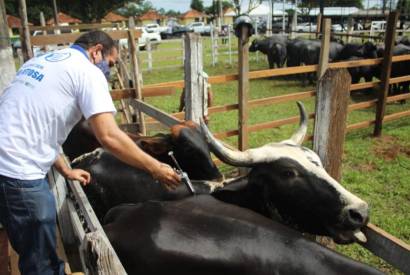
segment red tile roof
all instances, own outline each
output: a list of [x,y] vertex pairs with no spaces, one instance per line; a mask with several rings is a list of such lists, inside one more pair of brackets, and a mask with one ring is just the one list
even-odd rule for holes
[[[10,15],[6,15],[7,24],[9,28],[19,28],[23,27],[21,25],[21,19],[17,17]],[[29,22],[28,24],[30,25],[34,25],[33,24]]]
[[117,22],[126,21],[129,20],[125,17],[120,15],[113,12],[109,12],[103,19],[106,21],[113,22]]
[[[76,18],[74,18],[64,13],[60,12],[59,12],[57,16],[58,16],[59,23],[81,23],[81,20]],[[51,25],[55,23],[54,21],[54,17],[50,19],[46,22],[48,24],[46,25]]]
[[151,10],[147,12],[139,17],[138,19],[142,21],[143,20],[155,20],[164,18],[164,16],[160,15],[157,11],[153,10]]
[[194,9],[190,10],[184,13],[180,16],[183,19],[192,18],[207,17],[206,14],[203,13],[196,10],[192,10]]

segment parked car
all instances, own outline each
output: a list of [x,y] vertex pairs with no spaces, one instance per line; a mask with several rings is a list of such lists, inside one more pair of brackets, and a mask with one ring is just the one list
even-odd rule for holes
[[296,31],[299,32],[313,32],[317,30],[317,25],[315,23],[309,22],[303,22],[305,23],[301,23],[296,26]]
[[207,25],[203,22],[193,22],[189,24],[188,23],[187,28],[190,32],[191,31],[205,35],[209,35],[211,32],[211,26],[209,25]]
[[[162,39],[160,34],[155,32],[149,33],[145,28],[141,27],[137,27],[136,29],[141,31],[141,35],[138,39],[138,45],[141,50],[145,49],[147,42],[148,41],[152,42],[152,47],[154,48],[160,43]],[[119,41],[119,45],[123,47],[128,48],[128,40],[126,39],[120,39]]]
[[174,26],[169,26],[167,30],[163,32],[160,33],[161,38],[164,39],[168,39],[181,37],[181,36],[189,31],[185,26],[179,25],[172,25]]
[[346,31],[346,30],[342,24],[332,24],[331,28],[332,32],[342,32]]
[[147,32],[151,33],[153,32],[160,33],[167,30],[169,28],[166,26],[159,26],[161,25],[154,23],[150,23],[152,24],[148,24],[144,25],[144,27],[147,31]]

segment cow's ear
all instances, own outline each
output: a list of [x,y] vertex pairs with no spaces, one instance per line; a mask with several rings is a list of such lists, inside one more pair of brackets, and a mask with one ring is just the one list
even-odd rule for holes
[[142,140],[140,143],[140,145],[141,149],[150,154],[155,155],[159,155],[166,154],[169,150],[169,146],[167,146],[167,144],[161,141],[155,140]]

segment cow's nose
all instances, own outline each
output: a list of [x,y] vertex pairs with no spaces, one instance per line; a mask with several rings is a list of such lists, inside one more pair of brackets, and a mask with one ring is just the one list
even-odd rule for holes
[[356,227],[360,227],[364,225],[368,222],[368,209],[367,205],[363,204],[363,205],[353,207],[349,207],[347,210],[347,218],[350,224]]

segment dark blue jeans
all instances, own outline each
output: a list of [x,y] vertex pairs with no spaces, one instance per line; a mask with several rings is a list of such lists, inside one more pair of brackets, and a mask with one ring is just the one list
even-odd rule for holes
[[34,180],[19,180],[6,177],[0,175],[0,222],[5,228],[11,244],[13,248],[19,255],[19,268],[22,275],[39,275],[64,274],[64,264],[58,257],[56,253],[56,210],[55,201],[46,179]]

